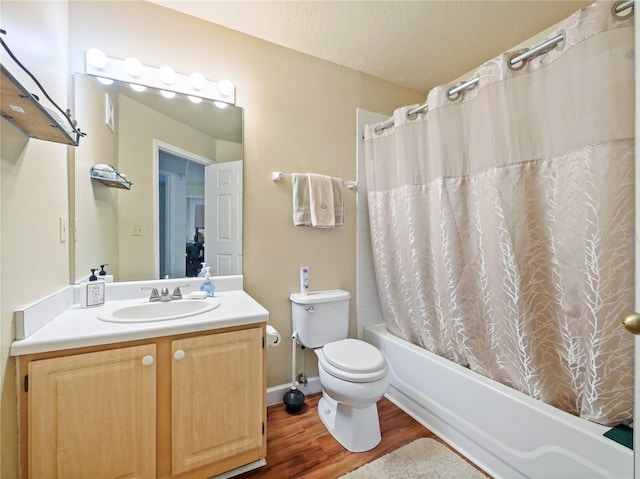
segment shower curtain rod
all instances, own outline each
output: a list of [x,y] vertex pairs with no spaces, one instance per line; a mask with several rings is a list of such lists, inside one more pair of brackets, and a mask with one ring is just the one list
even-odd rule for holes
[[[545,53],[553,48],[565,40],[565,34],[562,32],[556,36],[520,54],[515,54],[508,59],[508,67],[513,70],[519,70],[523,68],[528,60],[540,54]],[[476,77],[449,89],[446,94],[449,100],[453,101],[459,98],[464,91],[478,85],[480,78]],[[634,8],[634,0],[620,0],[613,5],[611,13],[615,16],[626,10],[631,9],[628,14],[621,16],[622,19],[633,14]],[[407,117],[409,118],[419,113],[423,113],[428,110],[428,103],[422,103],[407,111]],[[394,118],[390,119],[376,126],[374,132],[378,133],[394,125]]]

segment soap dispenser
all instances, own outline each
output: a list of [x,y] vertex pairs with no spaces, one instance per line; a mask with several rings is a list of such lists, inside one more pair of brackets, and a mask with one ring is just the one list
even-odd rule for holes
[[99,279],[105,281],[106,283],[110,283],[114,281],[113,275],[107,274],[106,269],[105,271],[104,267],[109,265],[108,264],[102,264],[100,265],[101,269],[98,275]]
[[199,274],[198,272],[198,277],[205,277],[205,273],[207,269],[208,270],[209,267],[207,267],[205,262],[204,262],[202,263],[201,264],[201,268]]
[[91,274],[88,281],[81,284],[80,287],[80,304],[82,308],[104,305],[105,301],[105,296],[106,290],[104,280],[98,280],[98,277],[94,274],[97,269],[91,269]]
[[200,288],[201,291],[205,291],[209,297],[213,297],[215,292],[215,287],[211,280],[210,267],[207,266],[205,269],[205,279],[202,284]]

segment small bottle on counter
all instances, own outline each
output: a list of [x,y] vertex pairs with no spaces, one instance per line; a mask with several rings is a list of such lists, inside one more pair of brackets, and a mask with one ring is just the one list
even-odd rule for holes
[[211,280],[210,267],[207,266],[205,272],[205,279],[200,288],[201,291],[206,291],[209,297],[213,297],[215,292],[215,287],[212,281]]
[[105,283],[110,283],[114,281],[113,275],[107,274],[106,270],[104,268],[109,265],[107,264],[104,264],[100,265],[101,269],[98,274],[98,279],[101,280],[105,281]]

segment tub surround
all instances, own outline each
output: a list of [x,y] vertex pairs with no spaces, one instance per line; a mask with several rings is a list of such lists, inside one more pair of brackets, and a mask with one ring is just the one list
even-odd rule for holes
[[79,302],[79,286],[71,286],[16,312],[16,329],[29,334],[11,344],[10,355],[15,356],[136,340],[237,326],[268,322],[268,311],[242,290],[242,275],[216,278],[216,299],[220,300],[220,306],[208,312],[178,319],[140,323],[112,323],[97,319],[99,312],[118,307],[147,302],[149,291],[140,291],[144,287],[166,287],[171,291],[175,288],[189,283],[188,287],[181,288],[184,297],[190,292],[198,290],[203,278],[196,278],[118,283],[107,283],[106,288],[106,304],[97,307],[81,308]]

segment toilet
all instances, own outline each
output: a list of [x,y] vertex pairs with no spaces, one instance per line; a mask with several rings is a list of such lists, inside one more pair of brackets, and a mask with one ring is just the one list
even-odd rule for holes
[[293,329],[299,343],[303,346],[314,350],[318,358],[318,367],[322,393],[318,406],[318,415],[329,432],[346,450],[353,452],[363,452],[374,448],[381,440],[377,403],[381,399],[389,384],[387,363],[382,353],[372,345],[360,340],[348,338],[349,308],[350,293],[342,290],[326,290],[305,294],[295,293],[291,294]]

